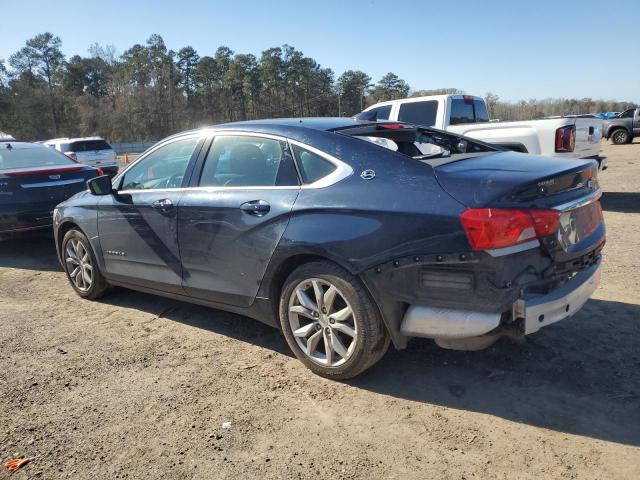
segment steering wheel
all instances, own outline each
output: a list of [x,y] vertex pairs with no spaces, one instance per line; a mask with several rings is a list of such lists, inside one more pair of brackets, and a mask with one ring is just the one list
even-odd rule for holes
[[178,188],[182,186],[182,184],[184,176],[183,174],[173,174],[167,181],[166,187],[169,188]]

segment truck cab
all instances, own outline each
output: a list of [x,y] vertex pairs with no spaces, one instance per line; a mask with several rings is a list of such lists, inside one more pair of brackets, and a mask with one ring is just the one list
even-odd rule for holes
[[385,120],[401,121],[441,129],[474,138],[519,152],[569,158],[591,158],[599,161],[601,168],[604,168],[604,158],[599,156],[600,142],[602,135],[602,120],[595,118],[561,117],[548,119],[508,122],[490,120],[485,100],[478,96],[454,94],[408,98],[383,102],[371,106],[355,117],[359,119],[372,121]]

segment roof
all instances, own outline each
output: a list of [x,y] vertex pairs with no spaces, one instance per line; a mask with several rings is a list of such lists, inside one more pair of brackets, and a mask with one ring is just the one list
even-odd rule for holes
[[237,128],[252,127],[256,126],[263,127],[271,126],[275,128],[284,127],[297,127],[325,131],[329,131],[341,128],[357,126],[370,123],[345,117],[309,117],[307,118],[282,118],[244,121],[228,123],[213,126],[210,128],[222,129]]

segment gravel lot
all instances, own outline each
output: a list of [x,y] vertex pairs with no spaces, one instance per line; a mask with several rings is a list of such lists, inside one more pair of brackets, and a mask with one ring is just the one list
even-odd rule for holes
[[289,352],[280,333],[250,319],[122,289],[97,302],[82,301],[71,289],[55,258],[50,238],[25,237],[0,243],[0,460],[21,456],[36,456],[35,460],[13,475],[0,466],[0,478],[369,478],[441,478],[445,479],[516,478],[639,479],[640,467],[640,143],[602,147],[611,167],[600,175],[608,234],[605,269],[600,289],[576,317],[542,330],[521,346],[503,340],[486,351],[469,353],[441,350],[428,340],[414,340],[406,351],[390,351],[382,361],[358,379],[340,384],[311,375]]

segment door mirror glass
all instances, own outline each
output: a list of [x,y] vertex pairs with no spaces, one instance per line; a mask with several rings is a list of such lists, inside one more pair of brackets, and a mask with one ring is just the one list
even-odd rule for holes
[[111,194],[112,190],[112,185],[111,178],[107,175],[101,175],[103,176],[96,177],[88,181],[87,180],[87,185],[91,193],[91,194],[100,196],[103,195],[107,195]]

